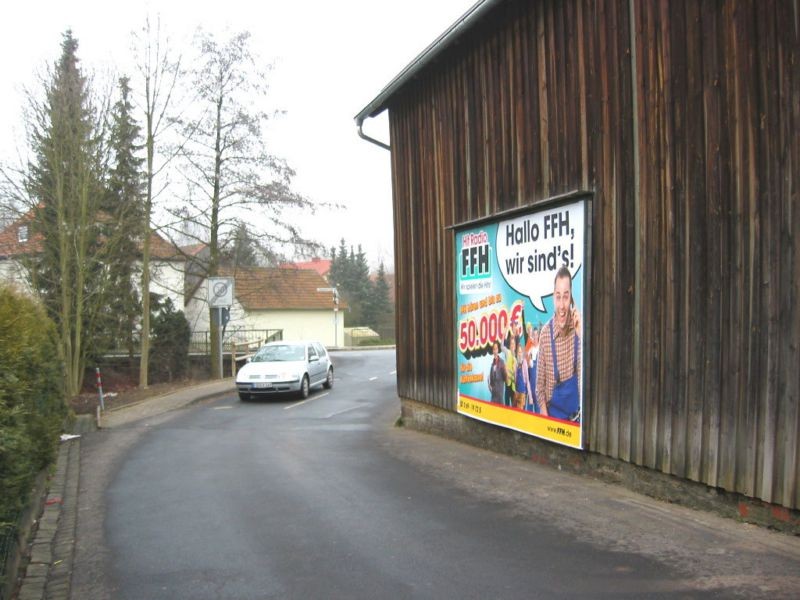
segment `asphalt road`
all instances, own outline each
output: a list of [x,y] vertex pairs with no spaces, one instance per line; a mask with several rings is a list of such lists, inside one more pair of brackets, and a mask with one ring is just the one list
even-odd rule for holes
[[[88,476],[82,480],[77,568],[73,580],[73,598],[167,599],[356,598],[682,598],[781,595],[773,582],[797,565],[794,545],[775,555],[759,531],[752,531],[754,547],[731,553],[719,544],[732,545],[740,524],[723,525],[642,508],[635,495],[548,469],[392,426],[400,410],[396,396],[393,351],[368,351],[336,354],[336,384],[332,390],[315,390],[308,400],[282,399],[241,403],[235,396],[205,403],[115,432],[113,447],[109,437],[86,440]],[[791,590],[797,579],[783,581]]]

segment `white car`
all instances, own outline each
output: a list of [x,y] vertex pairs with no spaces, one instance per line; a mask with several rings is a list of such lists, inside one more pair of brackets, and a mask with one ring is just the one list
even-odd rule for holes
[[236,386],[240,399],[244,401],[254,397],[280,393],[296,393],[302,398],[307,398],[311,387],[322,384],[325,388],[332,388],[334,380],[334,368],[327,351],[321,343],[313,341],[275,341],[262,346],[256,353],[236,374]]

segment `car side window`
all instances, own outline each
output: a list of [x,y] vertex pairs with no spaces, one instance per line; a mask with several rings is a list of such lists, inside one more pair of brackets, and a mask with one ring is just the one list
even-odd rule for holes
[[320,358],[324,358],[326,356],[326,352],[324,348],[321,344],[315,342],[314,345],[315,348],[320,357]]
[[309,362],[313,358],[317,358],[317,353],[313,346],[312,345],[308,345],[308,352]]

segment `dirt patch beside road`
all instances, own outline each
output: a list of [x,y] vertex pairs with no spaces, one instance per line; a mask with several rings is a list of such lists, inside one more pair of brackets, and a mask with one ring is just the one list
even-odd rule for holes
[[[183,380],[153,384],[144,389],[138,388],[138,383],[123,378],[109,377],[110,382],[106,383],[106,375],[103,375],[104,401],[106,411],[129,405],[154,397],[166,394],[187,387],[200,384],[205,382],[198,380]],[[96,389],[92,391],[86,391],[70,400],[69,404],[75,414],[94,414],[99,403],[99,395]]]

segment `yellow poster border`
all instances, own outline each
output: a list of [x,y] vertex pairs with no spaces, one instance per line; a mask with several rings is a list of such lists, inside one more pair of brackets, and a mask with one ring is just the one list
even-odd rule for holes
[[457,413],[479,420],[508,428],[577,449],[583,449],[582,440],[582,432],[580,424],[544,416],[458,394]]

